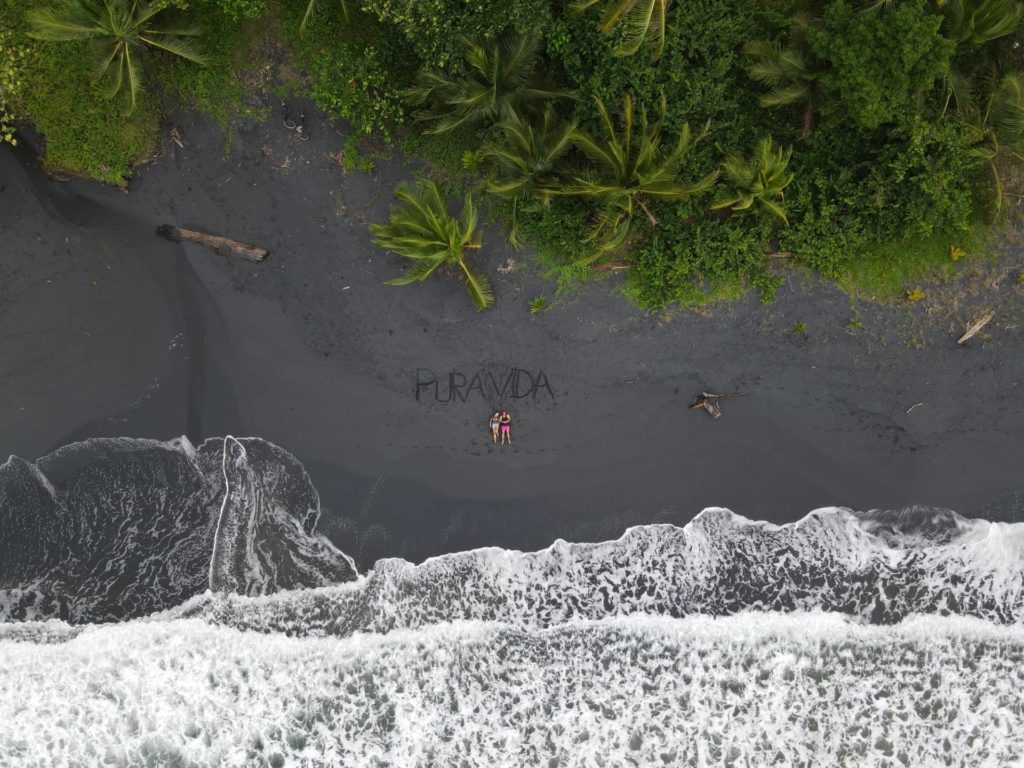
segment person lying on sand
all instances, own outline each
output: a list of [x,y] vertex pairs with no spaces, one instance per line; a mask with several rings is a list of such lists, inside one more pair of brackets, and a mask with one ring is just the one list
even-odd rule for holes
[[492,436],[492,442],[497,443],[499,434],[500,418],[501,414],[496,410],[490,419],[490,428]]
[[511,442],[510,429],[511,418],[508,411],[502,411],[499,419],[501,430],[501,441],[503,445],[506,441],[510,446]]

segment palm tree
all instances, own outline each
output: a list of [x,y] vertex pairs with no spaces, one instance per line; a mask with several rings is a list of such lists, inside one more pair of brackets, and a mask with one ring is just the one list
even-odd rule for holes
[[[603,33],[608,34],[621,24],[624,32],[622,41],[613,52],[618,56],[629,56],[637,53],[641,46],[645,45],[650,49],[652,61],[659,59],[664,49],[666,32],[666,18],[671,0],[604,0],[605,6],[599,28]],[[570,3],[570,9],[579,14],[603,0],[576,0]]]
[[474,272],[465,261],[465,250],[481,248],[481,241],[477,233],[477,215],[471,196],[466,195],[461,221],[452,216],[448,211],[437,183],[431,180],[419,179],[414,186],[407,183],[400,184],[395,192],[402,204],[392,210],[389,223],[370,225],[377,245],[412,260],[414,263],[405,276],[387,281],[391,285],[405,285],[426,280],[436,269],[447,264],[456,265],[462,270],[470,296],[479,310],[492,306],[494,299],[492,289],[486,278]]
[[792,148],[774,150],[771,138],[764,138],[759,143],[751,159],[731,155],[722,162],[722,169],[728,193],[712,205],[711,209],[722,209],[743,210],[751,208],[755,201],[788,225],[784,205],[779,201],[784,200],[784,191],[795,175],[787,170],[792,153]]
[[537,197],[544,203],[549,199],[556,182],[558,163],[570,148],[577,125],[575,120],[567,122],[560,120],[549,104],[537,122],[529,122],[515,113],[506,121],[498,124],[496,134],[484,143],[481,149],[470,156],[471,162],[489,168],[492,174],[485,184],[486,191],[500,198],[513,200],[513,213],[509,241],[518,249],[520,244],[517,214],[519,204]]
[[983,109],[973,106],[958,110],[957,115],[966,131],[967,141],[967,152],[988,164],[993,178],[996,214],[1001,210],[1004,194],[1002,167],[1007,163],[1024,161],[1024,77],[1018,74],[1006,75],[991,95]]
[[588,264],[603,255],[620,249],[627,245],[636,211],[643,211],[652,227],[659,224],[650,206],[653,200],[678,201],[713,188],[719,171],[713,171],[696,182],[685,182],[680,177],[682,162],[689,150],[707,133],[708,125],[699,136],[693,137],[688,123],[684,123],[674,146],[667,148],[662,144],[666,105],[663,97],[659,119],[651,125],[643,112],[637,125],[632,97],[628,94],[623,97],[622,111],[617,129],[603,102],[595,96],[595,103],[607,137],[599,139],[577,129],[573,135],[573,142],[594,165],[566,188],[555,190],[551,194],[573,195],[596,200],[602,207],[590,239],[599,243],[597,251],[582,261]]
[[1016,0],[936,0],[936,4],[945,17],[944,30],[947,36],[958,43],[967,43],[982,44],[1013,33],[1024,18],[1024,4]]
[[155,19],[167,7],[163,3],[138,0],[65,0],[56,8],[32,8],[27,16],[33,38],[50,41],[91,40],[98,42],[96,83],[107,81],[103,90],[105,98],[113,98],[127,81],[129,96],[128,114],[135,110],[138,95],[142,90],[140,52],[147,48],[162,50],[202,65],[206,62],[193,40],[183,39],[200,34],[195,27],[161,26]]
[[448,132],[465,124],[489,124],[509,120],[513,114],[532,115],[547,101],[558,98],[571,97],[571,92],[548,86],[537,70],[539,48],[536,40],[519,35],[506,35],[491,45],[467,38],[463,39],[469,71],[462,75],[453,76],[438,70],[425,70],[419,74],[417,86],[406,92],[410,102],[426,108],[417,116],[433,124],[428,133]]
[[824,64],[816,60],[810,50],[806,34],[814,22],[809,12],[793,16],[788,44],[784,46],[774,41],[756,41],[748,43],[744,48],[744,53],[751,62],[750,75],[755,80],[772,88],[760,97],[760,104],[765,107],[775,107],[800,104],[804,106],[802,128],[802,136],[808,136],[813,126],[814,113],[824,102],[824,94],[818,81],[825,70]]
[[[309,0],[304,14],[299,26],[299,31],[300,35],[304,33],[310,19],[317,7],[318,0]],[[347,24],[350,20],[350,14],[347,0],[340,0],[340,5],[343,21]]]

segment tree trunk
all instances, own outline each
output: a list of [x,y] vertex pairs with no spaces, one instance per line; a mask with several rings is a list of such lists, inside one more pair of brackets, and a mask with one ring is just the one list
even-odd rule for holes
[[269,250],[224,237],[207,234],[187,229],[166,225],[162,225],[157,228],[157,234],[171,241],[178,242],[185,240],[191,241],[204,246],[221,255],[235,255],[256,262],[262,262],[269,254]]
[[638,200],[637,202],[638,204],[647,216],[652,226],[656,227],[660,224],[658,220],[648,208],[643,201]]
[[806,138],[811,132],[813,125],[813,105],[809,100],[805,107],[803,116],[802,137]]

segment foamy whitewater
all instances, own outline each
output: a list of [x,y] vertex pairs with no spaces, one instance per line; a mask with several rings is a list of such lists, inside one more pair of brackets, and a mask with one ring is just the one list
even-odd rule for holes
[[358,576],[351,560],[316,530],[320,501],[300,463],[286,451],[258,439],[223,438],[193,446],[187,441],[95,440],[63,449],[34,463],[12,458],[0,471],[0,766],[178,766],[1021,766],[1024,758],[1024,525],[969,520],[945,510],[858,513],[836,508],[819,510],[782,527],[748,520],[724,509],[707,509],[685,526],[631,527],[619,540],[597,544],[556,543],[542,552],[524,553],[493,548],[436,557],[418,565],[390,558]]

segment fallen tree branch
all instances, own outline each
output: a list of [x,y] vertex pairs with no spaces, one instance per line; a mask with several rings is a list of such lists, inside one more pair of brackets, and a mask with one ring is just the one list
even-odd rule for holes
[[969,323],[963,335],[958,339],[957,344],[963,344],[978,333],[993,319],[995,312],[992,308],[975,317],[970,323]]
[[632,262],[626,261],[613,261],[609,262],[599,263],[593,266],[593,269],[603,271],[612,271],[628,269],[632,266]]
[[269,250],[244,243],[229,238],[207,234],[187,229],[160,224],[157,228],[157,234],[174,242],[180,242],[186,240],[197,243],[206,247],[221,255],[235,255],[256,262],[262,262],[269,254]]

